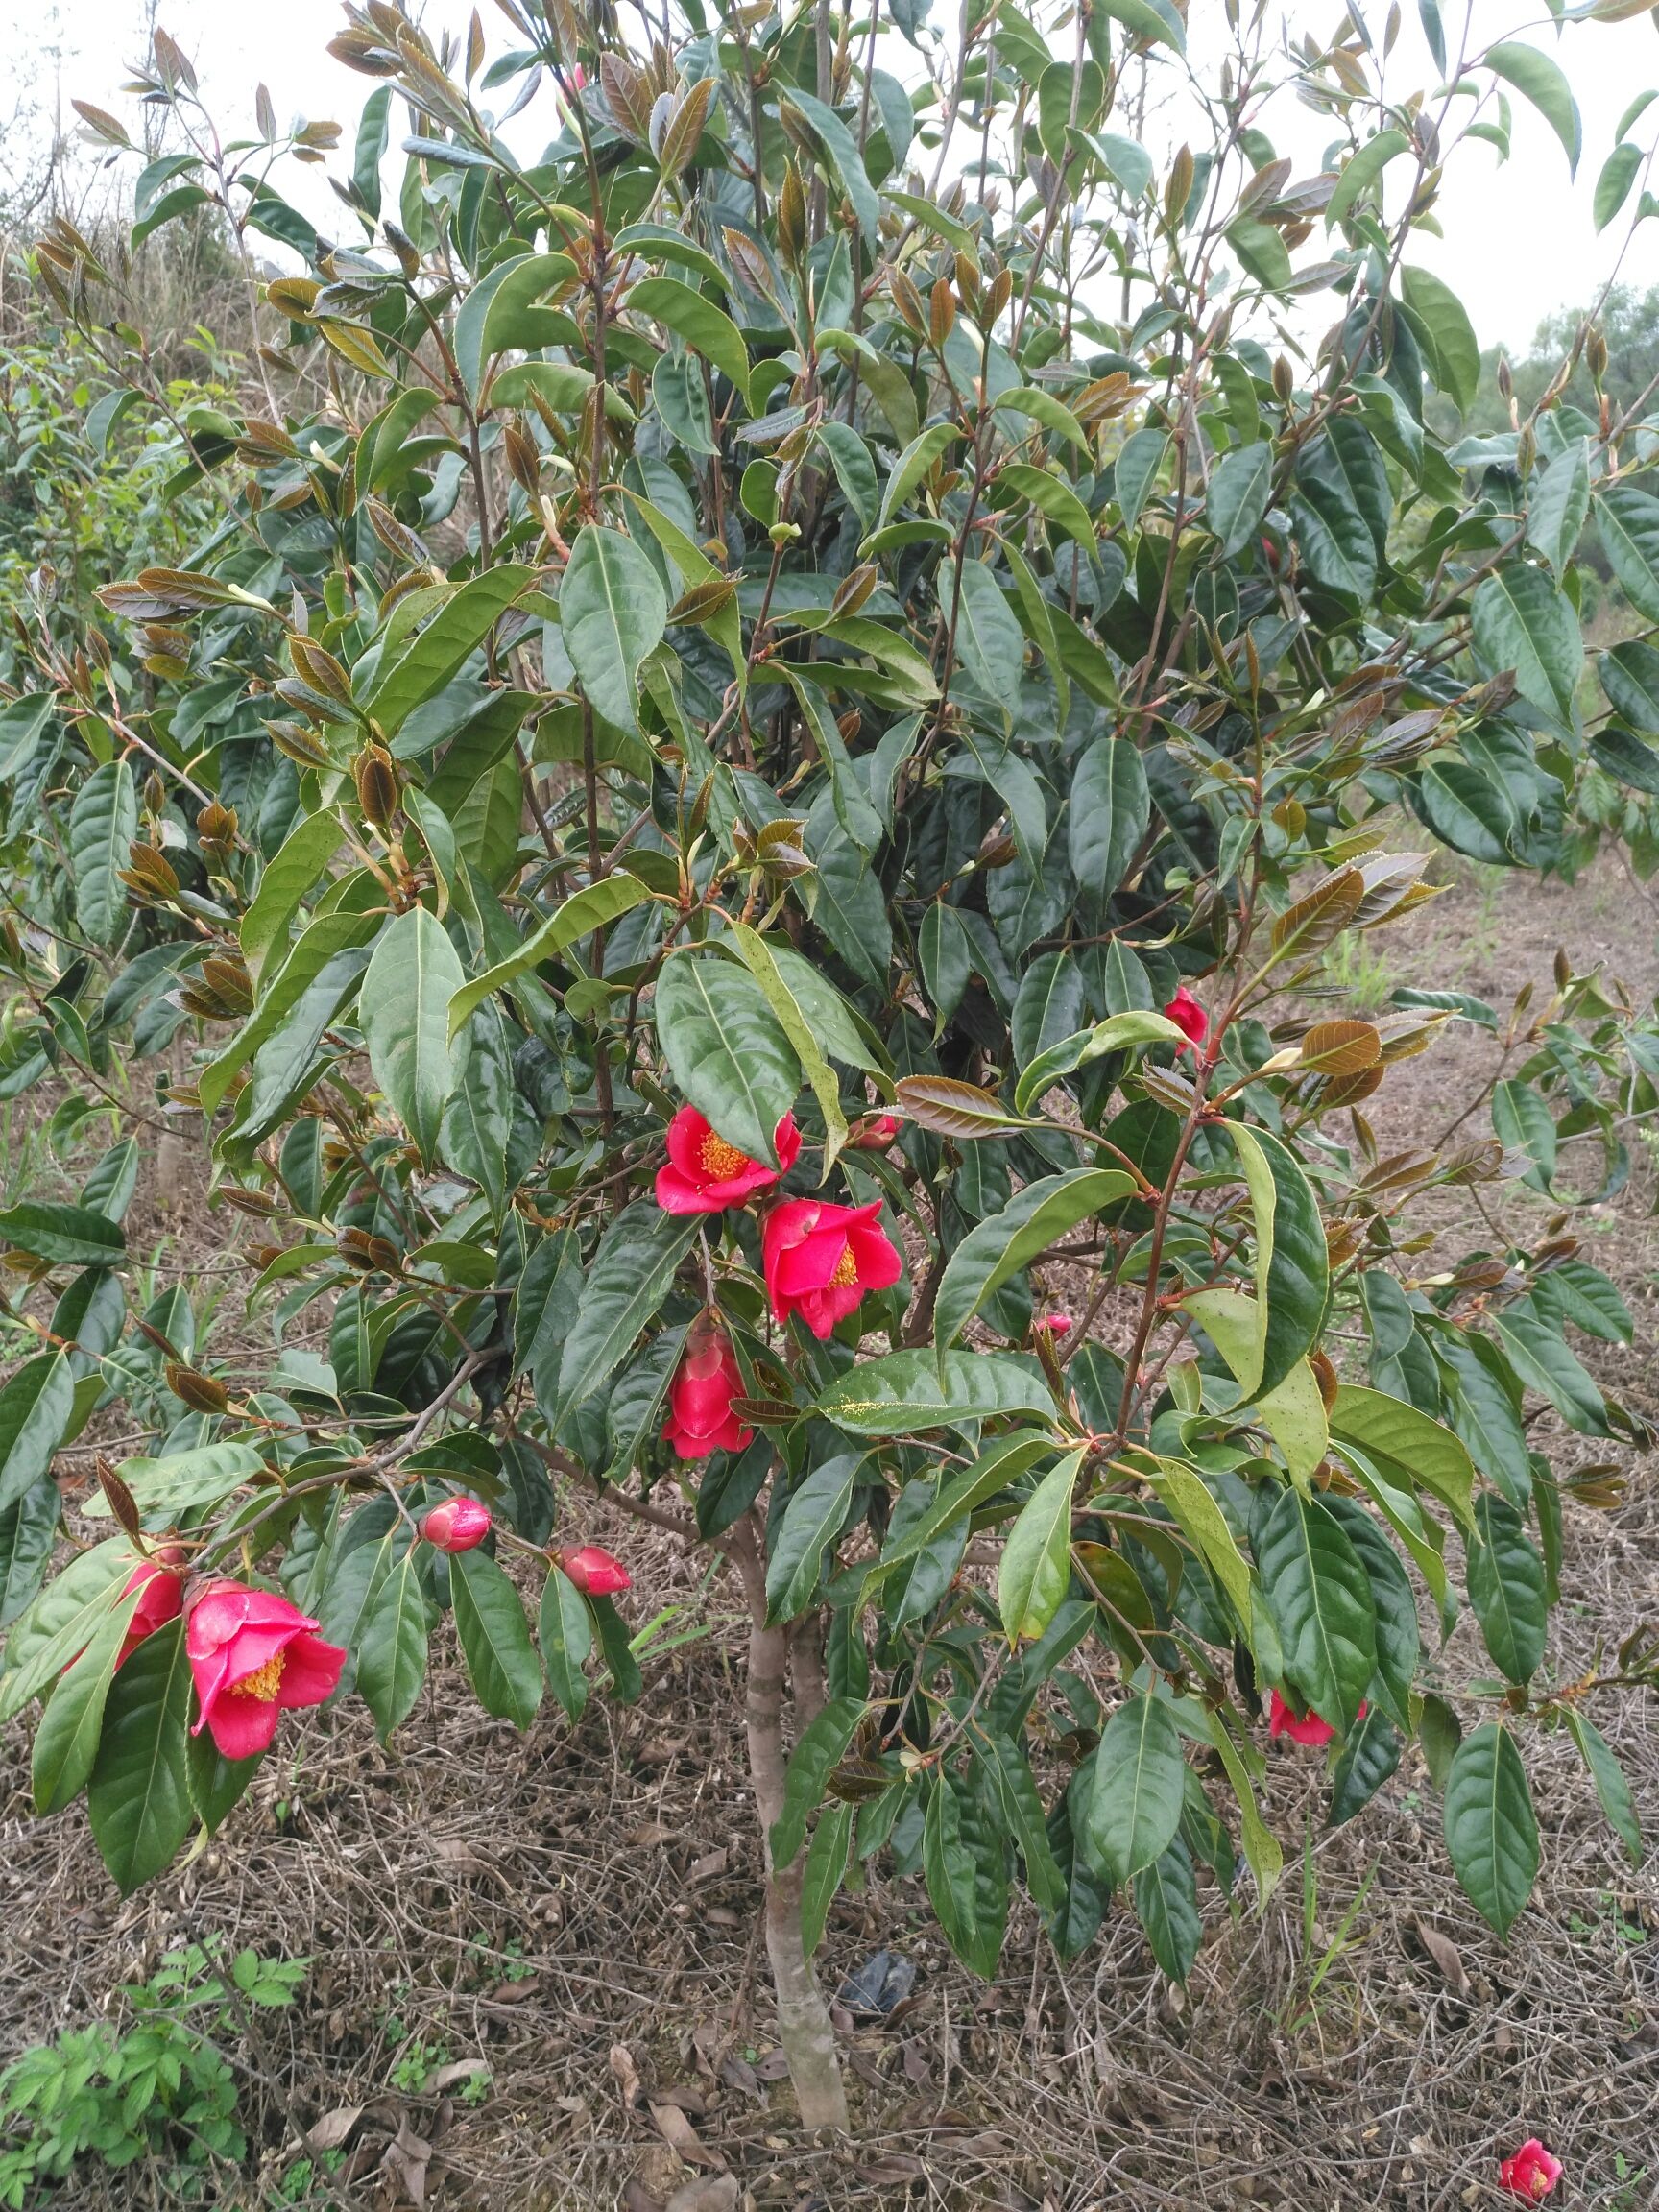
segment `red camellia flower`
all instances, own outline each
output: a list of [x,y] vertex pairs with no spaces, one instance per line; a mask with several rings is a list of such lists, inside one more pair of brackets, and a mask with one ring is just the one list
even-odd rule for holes
[[762,1237],[764,1275],[775,1316],[780,1323],[798,1313],[818,1339],[828,1339],[839,1321],[854,1310],[866,1291],[885,1289],[898,1281],[903,1268],[901,1254],[878,1223],[880,1201],[852,1208],[814,1200],[794,1200],[779,1205],[767,1215]]
[[1552,2192],[1563,2174],[1563,2166],[1537,2138],[1530,2138],[1500,2166],[1500,2185],[1510,2194],[1533,2201],[1542,2200]]
[[787,1172],[800,1154],[802,1140],[792,1115],[785,1115],[777,1125],[774,1140],[780,1165],[777,1169],[751,1159],[718,1135],[698,1110],[687,1104],[675,1113],[666,1132],[669,1162],[656,1176],[656,1201],[664,1211],[676,1214],[714,1213],[744,1203],[757,1191],[776,1182],[781,1172]]
[[590,1545],[554,1554],[555,1561],[579,1591],[590,1596],[613,1596],[633,1586],[631,1575],[623,1563],[602,1548]]
[[[1334,1736],[1335,1730],[1316,1713],[1310,1710],[1298,1716],[1275,1689],[1270,1697],[1269,1738],[1287,1737],[1298,1744],[1319,1747],[1329,1743]],[[1361,1701],[1357,1718],[1363,1718],[1367,1710],[1366,1704]]]
[[122,1598],[135,1591],[142,1592],[114,1663],[117,1671],[143,1640],[178,1617],[182,1607],[182,1575],[180,1570],[184,1555],[180,1547],[167,1547],[136,1565],[122,1587]]
[[888,1149],[900,1135],[902,1123],[899,1116],[888,1112],[864,1117],[852,1125],[847,1140],[850,1148],[882,1151]]
[[1165,1016],[1183,1031],[1188,1043],[1178,1049],[1194,1051],[1206,1036],[1209,1026],[1208,1018],[1202,1007],[1185,984],[1179,987],[1174,997],[1162,1010]]
[[446,1500],[427,1511],[418,1523],[419,1534],[433,1548],[451,1554],[469,1551],[481,1543],[492,1527],[492,1514],[481,1502],[469,1496],[457,1496]]
[[733,1399],[743,1394],[743,1384],[733,1347],[722,1326],[710,1315],[705,1315],[690,1333],[684,1358],[671,1384],[669,1416],[661,1432],[682,1459],[699,1459],[717,1450],[739,1451],[752,1440],[753,1431],[733,1412]]
[[1055,1311],[1038,1317],[1032,1322],[1033,1331],[1046,1335],[1052,1340],[1057,1340],[1070,1332],[1073,1325],[1072,1315],[1063,1311]]
[[264,1750],[273,1740],[281,1709],[320,1705],[337,1686],[346,1652],[316,1635],[319,1624],[280,1596],[224,1577],[207,1582],[190,1598],[184,1639],[200,1710],[191,1734],[207,1727],[220,1753],[236,1761]]

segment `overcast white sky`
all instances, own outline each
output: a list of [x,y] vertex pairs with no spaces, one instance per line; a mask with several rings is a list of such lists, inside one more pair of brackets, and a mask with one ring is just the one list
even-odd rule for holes
[[[1481,341],[1524,349],[1540,317],[1558,306],[1584,304],[1607,274],[1625,235],[1622,222],[1598,239],[1591,219],[1591,195],[1620,117],[1638,90],[1659,84],[1659,36],[1648,14],[1623,24],[1576,24],[1558,41],[1538,0],[1473,0],[1478,36],[1484,40],[1522,34],[1559,57],[1573,82],[1583,116],[1584,151],[1575,184],[1557,140],[1523,100],[1514,99],[1514,153],[1505,165],[1487,145],[1467,146],[1449,171],[1440,207],[1446,240],[1424,239],[1411,257],[1436,269],[1464,300]],[[337,0],[159,0],[159,21],[195,60],[206,96],[230,135],[250,121],[253,84],[267,84],[280,117],[301,112],[351,124],[370,84],[330,59],[325,43],[343,22]],[[38,90],[86,98],[118,112],[132,112],[119,88],[143,41],[144,0],[0,0],[12,58],[39,67]],[[1323,117],[1288,106],[1270,120],[1271,134],[1301,168],[1315,166],[1331,130]],[[1411,0],[1402,0],[1405,22],[1389,83],[1401,91],[1434,82]],[[1623,276],[1641,289],[1659,282],[1659,219],[1641,227],[1624,258]],[[334,204],[313,171],[302,187],[292,169],[285,188],[320,220]],[[1328,35],[1341,13],[1330,0],[1287,10],[1293,25]],[[470,0],[427,0],[423,17],[431,28],[466,23]],[[488,0],[480,4],[492,56],[515,42],[506,19]],[[1219,16],[1220,0],[1190,0],[1194,43]],[[902,74],[905,50],[897,38],[883,39],[883,65]],[[1658,103],[1634,132],[1645,147],[1659,129]],[[1364,16],[1381,32],[1386,0],[1363,0]],[[954,22],[956,0],[935,0],[935,17]],[[1448,25],[1462,12],[1457,0],[1443,0]]]

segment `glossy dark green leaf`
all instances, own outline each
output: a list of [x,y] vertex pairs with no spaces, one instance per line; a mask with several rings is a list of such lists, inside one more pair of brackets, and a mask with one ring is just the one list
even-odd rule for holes
[[556,1569],[548,1574],[541,1603],[539,1626],[542,1659],[552,1692],[572,1723],[580,1719],[590,1689],[585,1670],[593,1643],[593,1623],[587,1599],[564,1573]]
[[192,1704],[192,1683],[184,1647],[183,1621],[174,1621],[143,1640],[115,1677],[105,1701],[103,1727],[87,1788],[91,1829],[106,1867],[125,1896],[166,1868],[184,1840],[193,1817],[186,1775],[186,1743]]
[[1158,1861],[1176,1839],[1184,1802],[1185,1771],[1179,1732],[1167,1701],[1140,1694],[1118,1708],[1106,1727],[1097,1753],[1088,1815],[1088,1839],[1094,1856],[1116,1886],[1125,1884]]
[[1136,1913],[1145,1931],[1158,1966],[1172,1981],[1185,1985],[1196,1957],[1202,1935],[1193,1864],[1184,1842],[1177,1837],[1157,1860],[1135,1876],[1133,1897]]
[[129,923],[126,887],[118,876],[129,865],[129,851],[138,830],[137,797],[131,761],[124,756],[96,768],[80,788],[70,811],[67,828],[68,850],[75,889],[77,921],[81,930],[98,945],[111,946],[124,934]]
[[804,1843],[809,1817],[824,1798],[829,1778],[845,1754],[865,1709],[862,1699],[843,1696],[830,1701],[802,1734],[791,1756],[785,1779],[783,1809],[770,1830],[769,1842],[771,1864],[780,1871],[790,1865]]
[[610,1377],[646,1325],[657,1314],[680,1261],[696,1236],[696,1220],[662,1214],[651,1201],[640,1200],[613,1220],[586,1272],[573,1324],[565,1341],[558,1375],[558,1405],[563,1413],[582,1406]]
[[620,531],[589,523],[576,538],[560,589],[562,636],[575,671],[597,713],[619,729],[637,733],[640,668],[647,655],[661,642],[667,624],[667,602],[656,570],[644,552]]
[[19,1367],[0,1391],[0,1513],[17,1505],[42,1479],[66,1431],[74,1405],[74,1383],[67,1358],[60,1351],[38,1354]]
[[390,1569],[366,1611],[359,1632],[356,1685],[374,1718],[382,1743],[412,1711],[425,1678],[428,1640],[436,1616],[421,1581],[416,1551],[412,1548]]
[[896,1353],[862,1362],[821,1393],[815,1409],[825,1419],[857,1436],[902,1436],[1002,1414],[1052,1415],[1052,1395],[1035,1363],[1003,1355],[983,1356],[957,1349],[940,1355],[926,1351]]
[[858,1455],[840,1455],[813,1468],[787,1501],[766,1566],[767,1613],[775,1620],[787,1620],[802,1612],[817,1594],[827,1550],[842,1533],[861,1458]]
[[1150,800],[1143,768],[1137,747],[1127,738],[1107,736],[1097,740],[1084,756],[1072,780],[1069,820],[1070,854],[1073,873],[1083,892],[1102,905],[1118,891],[1149,827]]
[[458,1639],[470,1681],[483,1708],[496,1718],[509,1720],[521,1731],[528,1729],[541,1704],[544,1680],[517,1590],[499,1565],[480,1550],[454,1554],[449,1561],[451,1600]]
[[466,980],[462,965],[442,925],[422,906],[397,916],[375,946],[360,990],[361,1025],[375,1079],[426,1163],[436,1154],[445,1106],[455,1086],[457,1068],[449,1038],[449,1004]]
[[1282,1646],[1286,1672],[1308,1705],[1342,1734],[1351,1729],[1377,1665],[1376,1615],[1368,1572],[1339,1523],[1320,1499],[1306,1499],[1287,1486],[1275,1503],[1258,1542],[1258,1566]]
[[1548,1634],[1548,1609],[1543,1560],[1525,1532],[1517,1510],[1506,1500],[1485,1493],[1476,1503],[1477,1540],[1468,1548],[1468,1592],[1489,1653],[1508,1679],[1525,1686],[1542,1662]]
[[1041,1252],[1063,1239],[1073,1228],[1133,1190],[1131,1179],[1118,1168],[1091,1168],[1042,1178],[1027,1184],[998,1213],[974,1226],[951,1255],[938,1286],[934,1317],[935,1342],[941,1347],[950,1346],[1000,1286],[1021,1272]]
[[1529,1898],[1540,1862],[1538,1832],[1525,1769],[1511,1731],[1488,1720],[1462,1741],[1454,1756],[1446,1788],[1444,1820],[1447,1846],[1459,1883],[1479,1911],[1501,1936],[1506,1936]]
[[717,956],[681,955],[664,964],[655,991],[657,1031],[679,1090],[701,1112],[722,1138],[752,1161],[777,1166],[775,1131],[800,1094],[803,1078],[800,1059],[755,975],[747,968]]
[[1333,1777],[1329,1825],[1335,1828],[1356,1816],[1372,1799],[1398,1768],[1403,1749],[1402,1736],[1381,1710],[1373,1708],[1360,1719],[1341,1749]]
[[1608,1820],[1620,1838],[1633,1864],[1641,1865],[1644,1853],[1640,1820],[1631,1786],[1609,1743],[1579,1707],[1568,1707],[1566,1713],[1567,1727],[1593,1780],[1599,1802]]

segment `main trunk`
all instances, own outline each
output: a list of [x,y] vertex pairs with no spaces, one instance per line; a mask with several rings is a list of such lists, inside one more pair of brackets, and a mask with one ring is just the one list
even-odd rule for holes
[[[805,1853],[798,1852],[790,1866],[779,1872],[773,1865],[769,1832],[782,1813],[787,1758],[783,1723],[783,1699],[790,1660],[789,1631],[766,1621],[763,1570],[757,1552],[740,1557],[751,1612],[746,1714],[748,1752],[766,1868],[765,1936],[775,1992],[779,2031],[804,2127],[847,2130],[850,2119],[830,2013],[803,1942],[801,1913]],[[797,1699],[810,1702],[815,1652],[803,1649],[803,1679],[797,1683]],[[811,1715],[798,1712],[803,1726]]]

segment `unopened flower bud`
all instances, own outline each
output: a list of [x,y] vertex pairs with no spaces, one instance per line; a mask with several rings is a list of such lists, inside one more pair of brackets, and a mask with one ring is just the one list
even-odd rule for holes
[[477,1547],[489,1533],[493,1524],[491,1512],[480,1501],[469,1496],[456,1496],[445,1501],[425,1513],[417,1524],[421,1537],[436,1550],[452,1554],[466,1551]]

